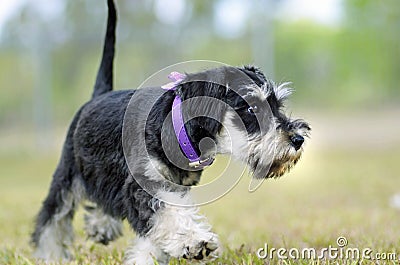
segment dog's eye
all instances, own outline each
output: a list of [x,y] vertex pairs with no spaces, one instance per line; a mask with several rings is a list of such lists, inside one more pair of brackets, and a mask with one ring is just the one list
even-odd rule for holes
[[248,111],[250,114],[254,114],[258,112],[258,108],[257,105],[252,105],[254,106],[250,106],[248,109]]

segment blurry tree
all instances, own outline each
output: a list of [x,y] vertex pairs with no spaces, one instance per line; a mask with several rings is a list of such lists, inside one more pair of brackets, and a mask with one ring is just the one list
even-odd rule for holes
[[[345,0],[346,19],[345,22],[346,30],[360,40],[358,47],[354,47],[355,53],[360,56],[354,59],[360,63],[360,69],[353,69],[358,72],[361,68],[369,72],[364,72],[358,73],[366,78],[375,79],[375,88],[383,93],[388,92],[388,97],[395,95],[399,96],[400,90],[399,85],[400,79],[400,5],[398,0],[387,0],[383,1],[365,0]],[[367,57],[373,57],[373,60],[367,61]],[[372,50],[367,48],[372,46]],[[382,85],[386,88],[382,90]]]
[[292,23],[279,20],[276,30],[276,76],[278,80],[292,80],[297,89],[295,102],[307,102],[309,106],[328,108],[360,108],[383,107],[388,104],[393,105],[397,104],[400,97],[400,90],[398,85],[400,81],[400,14],[397,0],[380,1],[366,0],[343,0],[343,17],[340,25],[331,27],[304,21]]
[[[63,13],[64,2],[60,1],[55,1],[48,4],[51,6],[37,5],[28,0],[22,8],[20,13],[9,22],[3,36],[3,42],[15,52],[22,51],[27,51],[29,55],[22,58],[21,64],[26,64],[27,60],[29,66],[23,70],[33,72],[33,85],[30,87],[33,91],[20,90],[17,96],[27,97],[32,96],[33,100],[33,119],[37,134],[37,142],[40,150],[48,146],[48,141],[51,125],[51,121],[52,107],[51,109],[52,66],[51,53],[57,46],[64,41],[65,35],[63,30],[64,20],[60,19],[58,15]],[[6,81],[11,85],[6,88],[16,90],[15,86],[20,85],[14,80],[25,75],[19,76],[15,74],[14,76],[9,76]],[[7,96],[13,95],[8,91],[4,91]]]

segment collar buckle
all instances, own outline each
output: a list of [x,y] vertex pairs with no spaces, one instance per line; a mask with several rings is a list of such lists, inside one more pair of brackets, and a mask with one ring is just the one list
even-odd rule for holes
[[199,168],[203,168],[210,165],[214,162],[214,158],[213,157],[209,157],[207,158],[206,158],[202,160],[200,159],[195,161],[189,162],[189,167],[196,168],[196,169]]

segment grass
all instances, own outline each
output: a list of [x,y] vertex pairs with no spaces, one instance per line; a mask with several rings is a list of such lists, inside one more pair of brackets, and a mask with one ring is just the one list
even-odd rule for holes
[[[278,180],[267,180],[254,194],[247,191],[249,180],[245,176],[235,189],[215,202],[201,207],[201,211],[207,216],[214,229],[220,236],[224,249],[222,257],[211,264],[255,264],[278,263],[277,258],[271,261],[258,259],[255,252],[266,243],[272,248],[299,248],[312,247],[318,249],[336,245],[336,239],[340,236],[345,236],[349,242],[348,246],[361,248],[369,247],[375,252],[394,252],[400,255],[400,232],[399,227],[400,213],[389,205],[389,201],[392,195],[400,191],[400,179],[398,178],[400,155],[398,146],[388,149],[355,149],[351,150],[343,148],[327,149],[319,149],[315,146],[310,146],[298,166],[289,174]],[[58,159],[59,153],[55,151],[47,154],[33,155],[37,152],[15,151],[0,154],[0,264],[39,264],[31,257],[32,251],[29,245],[29,237],[33,227],[33,220],[47,191],[53,171]],[[67,264],[120,264],[123,258],[123,252],[134,236],[127,224],[124,230],[124,236],[108,246],[97,245],[87,241],[83,229],[82,211],[79,211],[74,221],[76,238],[73,250],[76,260]],[[310,264],[313,260],[288,260],[283,264]],[[190,264],[185,261],[172,260],[170,264]],[[338,260],[344,264],[345,260]],[[212,171],[206,173],[212,175]]]

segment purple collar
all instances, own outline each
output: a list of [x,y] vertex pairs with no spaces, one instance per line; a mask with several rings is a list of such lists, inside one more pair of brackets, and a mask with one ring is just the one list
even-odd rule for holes
[[[212,164],[214,160],[212,157],[207,158],[202,160],[195,150],[191,141],[190,140],[184,125],[182,110],[180,106],[182,102],[181,96],[176,95],[172,107],[172,120],[174,131],[181,149],[189,161],[189,166],[192,167],[201,169]],[[172,82],[162,86],[163,89],[170,90],[176,90],[179,83],[185,79],[186,75],[177,72],[173,72],[167,77],[174,82]]]

